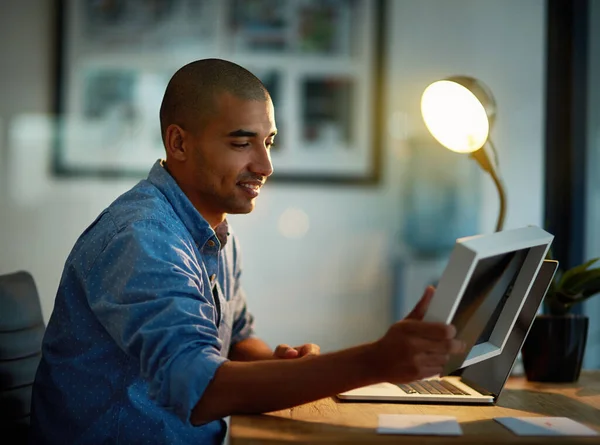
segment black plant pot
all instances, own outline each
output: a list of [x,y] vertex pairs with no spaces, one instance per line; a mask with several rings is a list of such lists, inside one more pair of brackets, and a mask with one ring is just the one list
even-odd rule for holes
[[568,314],[563,316],[543,315],[537,315],[532,325],[521,351],[525,373],[528,381],[547,382],[576,382],[579,378],[584,355],[588,329],[588,316]]

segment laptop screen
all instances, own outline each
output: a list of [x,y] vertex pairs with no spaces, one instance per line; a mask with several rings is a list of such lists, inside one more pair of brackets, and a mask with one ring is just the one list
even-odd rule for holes
[[481,392],[491,394],[498,398],[510,374],[531,325],[556,271],[559,263],[553,260],[544,260],[510,334],[506,344],[500,355],[491,358],[474,364],[454,372],[450,375],[459,375],[464,382]]
[[[472,344],[476,345],[484,343],[490,340],[490,336],[496,325],[502,311],[511,294],[512,288],[525,259],[529,248],[481,259],[477,264],[467,288],[452,320],[452,324],[456,327],[458,336]],[[485,326],[479,320],[485,321]],[[474,337],[469,340],[469,336]]]

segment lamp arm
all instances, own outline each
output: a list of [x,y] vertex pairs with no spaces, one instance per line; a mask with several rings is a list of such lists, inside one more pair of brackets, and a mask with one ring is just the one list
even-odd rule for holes
[[500,231],[503,229],[506,210],[506,195],[504,186],[501,179],[494,168],[493,170],[489,172],[497,189],[499,198],[499,212],[497,220],[496,228],[496,232]]
[[[471,157],[478,163],[483,170],[490,174],[498,192],[499,200],[499,212],[495,229],[497,232],[503,229],[506,210],[506,192],[502,181],[498,172],[498,167],[495,160],[490,159],[488,152],[488,148],[486,143],[482,148],[474,152],[470,153]],[[491,146],[491,141],[487,141]]]

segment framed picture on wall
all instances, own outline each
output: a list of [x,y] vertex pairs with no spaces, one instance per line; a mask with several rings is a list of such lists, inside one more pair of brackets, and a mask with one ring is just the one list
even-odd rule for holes
[[52,169],[58,176],[144,177],[155,160],[165,156],[157,114],[166,86],[175,71],[188,62],[203,58],[218,57],[240,64],[258,76],[268,89],[274,102],[278,132],[272,154],[275,172],[270,180],[309,183],[377,183],[379,175],[381,107],[380,78],[383,1],[343,0],[284,2],[277,0],[136,0],[57,0],[59,39],[56,110],[58,118]]

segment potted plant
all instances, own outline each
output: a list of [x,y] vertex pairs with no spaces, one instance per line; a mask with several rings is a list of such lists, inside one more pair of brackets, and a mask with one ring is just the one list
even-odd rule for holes
[[558,269],[543,301],[543,311],[535,318],[521,351],[523,366],[527,379],[531,381],[550,382],[574,382],[578,380],[584,355],[588,330],[588,317],[581,314],[574,314],[571,309],[600,292],[600,267],[592,267],[600,258],[595,258],[567,270]]

